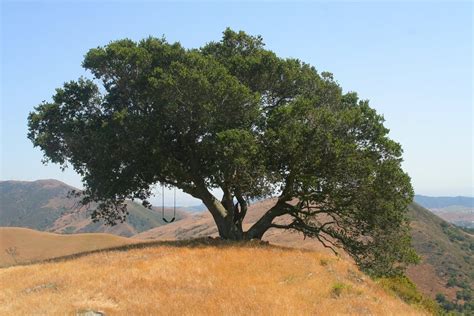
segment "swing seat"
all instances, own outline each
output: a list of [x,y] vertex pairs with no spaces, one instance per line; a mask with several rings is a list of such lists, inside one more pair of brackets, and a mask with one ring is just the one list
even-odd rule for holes
[[175,217],[174,217],[170,220],[169,221],[165,218],[164,217],[162,218],[164,222],[169,223],[171,223],[175,221]]
[[171,220],[167,220],[165,217],[164,210],[165,210],[164,203],[164,185],[162,185],[162,220],[167,223],[171,223],[175,221],[176,217],[176,187],[174,190],[174,198],[173,213],[173,217]]

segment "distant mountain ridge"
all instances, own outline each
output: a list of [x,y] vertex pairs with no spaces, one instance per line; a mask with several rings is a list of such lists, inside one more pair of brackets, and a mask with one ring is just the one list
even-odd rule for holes
[[[117,235],[129,237],[152,228],[165,224],[161,217],[161,210],[153,209],[148,209],[139,204],[130,201],[126,201],[129,214],[126,222],[111,226],[107,226],[100,222],[92,222],[89,209],[79,204],[77,199],[69,198],[67,193],[75,188],[57,180],[49,179],[48,180],[26,181],[0,181],[0,226],[7,227],[24,227],[44,231],[64,233],[107,232]],[[177,221],[188,216],[187,212],[178,209],[175,217]],[[168,212],[173,211],[167,208]]]
[[436,197],[420,195],[415,195],[414,200],[417,203],[426,208],[432,209],[436,209],[445,208],[451,206],[462,206],[467,207],[474,208],[474,197],[461,196],[449,197],[444,196]]
[[432,197],[420,195],[415,195],[415,201],[424,207],[428,209],[443,219],[458,226],[466,228],[474,229],[474,198],[472,197],[461,196],[453,197]]

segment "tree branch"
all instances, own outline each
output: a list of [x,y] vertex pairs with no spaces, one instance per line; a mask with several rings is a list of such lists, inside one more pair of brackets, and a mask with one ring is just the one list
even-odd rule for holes
[[246,215],[248,208],[247,202],[243,197],[240,191],[240,190],[237,189],[235,195],[240,206],[240,211],[238,216],[238,220],[240,223],[240,225],[243,221]]
[[290,213],[294,206],[291,205],[283,201],[279,200],[276,204],[265,213],[246,233],[247,238],[251,239],[256,238],[261,239],[263,235],[271,226],[274,218]]
[[335,244],[330,241],[325,237],[322,235],[317,234],[316,237],[321,243],[325,248],[328,248],[332,250],[335,255],[338,255],[338,252],[331,246],[326,244],[325,241],[329,242],[330,243],[334,246],[336,246]]
[[293,227],[294,222],[291,223],[287,225],[284,225],[273,223],[270,225],[270,228],[287,229],[290,229],[294,227],[294,225]]

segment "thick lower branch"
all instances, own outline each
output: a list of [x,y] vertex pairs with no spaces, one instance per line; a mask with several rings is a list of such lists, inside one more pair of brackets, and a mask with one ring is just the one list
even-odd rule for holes
[[276,204],[261,217],[246,233],[246,239],[261,239],[267,230],[272,227],[272,223],[275,218],[289,213],[293,210],[293,206],[283,201],[279,200]]

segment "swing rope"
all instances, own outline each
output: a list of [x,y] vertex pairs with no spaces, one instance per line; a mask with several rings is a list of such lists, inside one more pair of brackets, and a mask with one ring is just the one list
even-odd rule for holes
[[171,223],[175,221],[176,215],[176,188],[174,188],[174,198],[173,213],[173,217],[172,219],[168,221],[165,217],[164,210],[164,185],[162,185],[162,217],[163,221],[167,223]]

